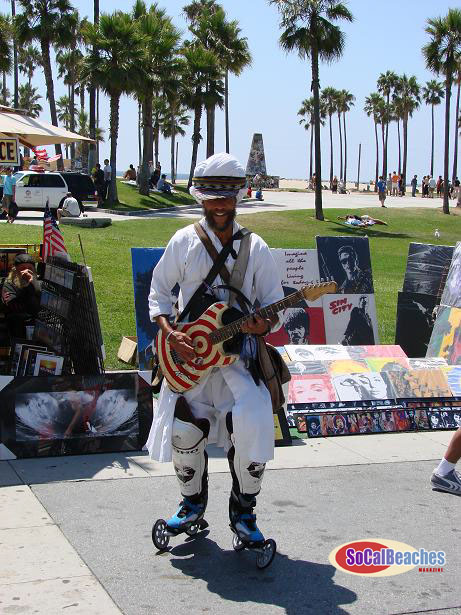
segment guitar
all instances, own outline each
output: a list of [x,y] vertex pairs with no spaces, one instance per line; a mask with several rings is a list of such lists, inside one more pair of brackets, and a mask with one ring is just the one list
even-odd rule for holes
[[[178,393],[182,393],[195,387],[212,368],[229,366],[239,358],[239,354],[227,354],[222,346],[225,342],[241,332],[241,327],[252,315],[246,315],[225,325],[226,313],[231,310],[225,302],[212,303],[195,322],[176,324],[176,330],[186,333],[192,340],[197,357],[187,362],[181,359],[166,340],[166,336],[160,329],[156,338],[156,350],[161,370],[171,390]],[[258,309],[257,313],[264,319],[275,315],[286,308],[292,307],[302,299],[313,301],[325,294],[338,292],[336,282],[329,281],[306,286],[281,300],[263,308]]]

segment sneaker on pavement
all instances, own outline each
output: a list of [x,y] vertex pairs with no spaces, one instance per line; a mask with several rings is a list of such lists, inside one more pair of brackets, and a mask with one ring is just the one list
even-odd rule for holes
[[431,477],[431,485],[433,489],[446,492],[452,493],[456,495],[461,496],[461,475],[455,470],[451,470],[447,475],[443,476],[437,474],[435,470]]

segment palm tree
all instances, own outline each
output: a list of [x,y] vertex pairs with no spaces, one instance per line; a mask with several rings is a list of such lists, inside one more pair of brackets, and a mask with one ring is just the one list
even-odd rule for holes
[[354,104],[355,98],[356,97],[346,90],[344,89],[339,92],[339,106],[343,115],[343,123],[344,145],[344,157],[343,180],[345,184],[347,180],[347,142],[346,119],[346,113],[350,111],[351,108]]
[[379,151],[378,132],[377,127],[381,120],[380,112],[383,104],[385,104],[384,98],[377,93],[371,93],[365,100],[364,110],[367,115],[373,117],[375,132],[376,155],[375,176],[375,193],[377,190],[377,185],[379,177]]
[[[75,132],[75,92],[82,66],[83,54],[76,46],[70,49],[57,51],[56,60],[58,67],[58,77],[61,78],[68,87],[69,111],[69,127],[70,131]],[[71,164],[73,165],[75,157],[75,143],[70,143],[70,150]]]
[[[445,128],[444,151],[444,185],[448,187],[449,157],[450,107],[452,84],[458,68],[459,56],[461,52],[461,9],[449,9],[447,16],[428,19],[426,30],[430,37],[430,41],[422,48],[427,68],[437,74],[445,76]],[[448,190],[444,190],[443,207],[443,213],[449,214],[449,198]]]
[[36,69],[41,65],[42,61],[40,52],[38,48],[32,45],[28,45],[27,47],[21,47],[18,51],[18,67],[20,72],[27,76],[28,81],[27,83],[30,88],[32,79],[32,78]]
[[205,103],[206,90],[210,82],[218,81],[221,71],[218,60],[215,54],[198,43],[186,43],[182,51],[186,62],[189,86],[190,88],[189,93],[185,99],[185,103],[189,109],[193,110],[194,116],[192,141],[193,145],[192,149],[191,164],[188,185],[190,188],[197,160],[198,147],[201,139],[201,123],[202,109]]
[[[384,73],[381,73],[377,81],[377,89],[380,94],[385,97],[388,106],[390,103],[390,97],[395,88],[398,78],[395,72],[389,70]],[[385,145],[383,153],[383,167],[382,174],[385,179],[387,175],[388,141],[388,135],[390,119],[386,124],[385,129]]]
[[228,67],[231,60],[228,48],[226,48],[226,42],[230,42],[229,38],[230,34],[225,12],[222,7],[214,2],[204,1],[199,2],[195,1],[184,7],[184,12],[189,23],[189,30],[195,36],[193,40],[215,54],[221,70],[214,81],[210,81],[207,85],[204,101],[206,113],[207,137],[207,157],[214,155],[215,143],[215,114],[216,106],[222,108],[224,103],[224,86],[223,79],[225,75],[225,66]]
[[345,41],[344,34],[334,22],[344,20],[349,22],[353,21],[353,16],[345,4],[337,0],[269,0],[271,4],[277,5],[281,15],[281,25],[283,32],[280,38],[280,44],[287,51],[296,50],[301,58],[310,59],[312,78],[311,86],[314,100],[315,161],[316,185],[315,205],[316,211],[316,217],[319,221],[324,219],[322,205],[320,126],[320,94],[319,61],[330,62],[341,57],[344,49]]
[[[458,149],[458,135],[457,122],[455,119],[454,144],[454,156],[453,163],[452,184],[453,186],[457,175]],[[458,70],[456,76],[454,80],[457,84],[457,94],[456,103],[455,118],[459,117],[460,100],[461,80],[461,55],[458,59]]]
[[19,86],[19,108],[27,111],[29,115],[33,118],[37,118],[42,110],[42,106],[38,102],[42,97],[37,92],[38,88],[33,87],[27,83]]
[[[17,35],[14,26],[12,30],[13,44],[13,63],[14,85],[14,107],[18,108],[19,98],[19,94],[18,63],[18,52],[17,39]],[[15,23],[16,9],[16,4],[15,0],[11,0],[11,23],[14,24]]]
[[[97,95],[95,84],[91,80],[89,91],[89,138],[95,140],[96,138],[97,122],[98,112],[96,107]],[[89,171],[91,172],[97,160],[97,151],[99,144],[97,141],[96,146],[94,143],[90,143],[89,150]],[[99,0],[93,0],[93,23],[98,25],[99,19]],[[97,56],[97,49],[93,48],[91,52]]]
[[[76,14],[69,0],[18,0],[23,11],[15,17],[15,23],[18,40],[22,43],[39,42],[50,110],[51,121],[53,125],[58,126],[52,70],[50,56],[50,49],[51,45],[61,47],[70,44],[72,40],[72,33],[75,27]],[[61,145],[56,143],[55,150],[57,155],[62,154]],[[57,169],[63,170],[62,156],[57,162]]]
[[99,51],[96,53],[90,52],[85,59],[82,75],[89,78],[109,96],[110,100],[110,163],[112,171],[108,197],[108,201],[112,203],[118,200],[116,180],[117,158],[117,145],[119,125],[119,105],[122,94],[132,92],[142,77],[141,69],[144,53],[143,45],[145,41],[140,34],[136,23],[132,20],[131,16],[120,11],[116,11],[111,14],[101,14],[99,23],[95,24],[86,23],[84,31],[86,43]]
[[153,144],[155,143],[155,161],[158,162],[158,144],[159,126],[155,119],[153,124],[153,114],[157,119],[158,115],[153,109],[163,91],[162,79],[168,75],[171,64],[177,51],[180,35],[165,11],[153,4],[148,11],[145,4],[142,0],[137,0],[133,8],[133,17],[140,33],[145,41],[141,68],[144,75],[137,85],[136,90],[137,97],[141,104],[143,131],[143,148],[142,163],[139,192],[144,195],[149,195],[149,168],[148,164],[152,157]]
[[333,148],[332,125],[332,116],[337,110],[337,90],[332,87],[327,87],[322,90],[321,97],[321,103],[323,103],[326,113],[329,118],[330,149],[330,188],[333,180],[333,171],[334,155]]
[[162,135],[165,139],[171,139],[171,146],[170,150],[171,154],[170,168],[171,180],[173,184],[176,182],[175,152],[176,136],[184,137],[186,133],[182,126],[188,126],[190,122],[190,117],[187,108],[183,106],[170,106],[170,110],[160,127]]
[[6,82],[6,76],[11,70],[13,64],[12,59],[11,38],[12,40],[12,28],[11,21],[8,15],[0,14],[0,70],[2,73],[2,104],[6,106],[8,102],[8,92]]
[[420,104],[420,88],[415,76],[408,77],[404,74],[399,78],[395,88],[395,94],[396,106],[401,112],[403,127],[403,153],[402,176],[402,187],[403,193],[405,193],[406,185],[407,158],[408,152],[408,120]]
[[432,128],[431,137],[431,152],[430,173],[433,177],[434,169],[434,107],[440,104],[444,96],[443,84],[435,80],[431,80],[426,83],[422,90],[423,101],[428,105],[431,105],[431,124]]
[[337,113],[338,117],[338,130],[339,134],[340,154],[340,170],[339,177],[342,181],[343,173],[343,140],[342,136],[341,115],[342,111],[341,110],[341,92],[338,90],[336,90],[335,95],[335,109]]
[[313,180],[312,179],[313,165],[313,137],[314,115],[314,110],[313,97],[302,101],[300,110],[298,111],[298,115],[303,117],[299,121],[300,126],[304,124],[306,131],[311,129],[310,144],[309,169],[309,181]]
[[[57,116],[59,121],[63,124],[66,129],[69,129],[71,120],[70,107],[70,96],[62,96],[56,101],[57,111]],[[65,145],[66,159],[70,158],[69,157],[69,145],[67,144]],[[73,159],[75,159],[75,149],[73,155]]]

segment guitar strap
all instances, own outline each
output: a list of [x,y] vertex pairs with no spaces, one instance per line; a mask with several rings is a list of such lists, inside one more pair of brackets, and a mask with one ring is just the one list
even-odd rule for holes
[[214,263],[205,279],[200,285],[190,299],[180,315],[175,322],[181,322],[191,310],[196,302],[209,290],[212,283],[219,273],[224,280],[224,276],[230,276],[224,264],[228,256],[233,250],[233,244],[234,240],[242,240],[244,236],[251,234],[247,229],[243,228],[236,232],[229,241],[223,248],[219,254],[213,245],[210,239],[200,224],[196,223],[194,227],[200,238],[203,241],[202,237],[197,230],[197,225],[202,229],[213,248],[215,257],[210,253]]
[[[229,243],[232,244],[235,239],[240,239],[240,249],[231,274],[229,272],[223,261],[220,271],[220,275],[226,286],[219,286],[222,288],[226,288],[230,291],[229,298],[229,307],[236,300],[244,313],[248,313],[247,305],[248,301],[239,292],[243,284],[248,262],[250,249],[250,241],[251,231],[244,227],[232,237]],[[194,224],[194,228],[214,263],[216,264],[217,260],[221,255],[223,250],[219,255],[209,236],[201,224],[197,222]]]

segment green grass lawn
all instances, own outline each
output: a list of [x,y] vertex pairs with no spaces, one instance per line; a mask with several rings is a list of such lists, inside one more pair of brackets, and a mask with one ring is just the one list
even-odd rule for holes
[[[402,287],[409,242],[416,242],[452,245],[461,238],[461,217],[455,209],[450,216],[443,215],[440,210],[381,208],[371,209],[367,213],[385,220],[389,225],[369,228],[364,232],[345,227],[338,222],[337,216],[350,212],[343,210],[325,210],[327,218],[323,223],[314,219],[312,211],[289,211],[281,213],[262,213],[238,216],[238,221],[263,237],[271,247],[290,248],[314,248],[316,235],[345,235],[368,234],[370,244],[381,343],[394,343],[397,293]],[[155,247],[164,246],[175,231],[188,224],[188,220],[166,219],[114,222],[110,227],[102,229],[76,229],[72,227],[64,227],[63,232],[67,247],[73,259],[82,262],[77,234],[81,235],[87,263],[92,268],[97,299],[107,355],[107,368],[123,369],[128,366],[118,362],[116,355],[122,335],[135,335],[135,322],[130,247]],[[23,243],[40,242],[42,238],[42,227],[1,224],[0,229],[0,243]],[[441,237],[437,241],[434,236],[434,228],[440,229]]]
[[120,211],[143,209],[160,209],[180,205],[187,205],[194,204],[195,200],[189,193],[186,186],[177,185],[173,188],[177,193],[169,195],[158,193],[152,193],[148,196],[139,195],[138,189],[134,186],[124,184],[119,180],[117,180],[117,187],[119,203],[110,205],[106,203],[101,206]]

